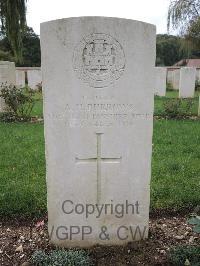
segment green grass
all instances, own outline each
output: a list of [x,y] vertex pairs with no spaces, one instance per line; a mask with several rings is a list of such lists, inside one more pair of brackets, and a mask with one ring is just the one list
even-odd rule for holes
[[[152,169],[151,196],[151,209],[173,208],[180,209],[186,207],[200,205],[200,120],[195,121],[189,120],[154,120],[154,127],[153,148]],[[43,124],[35,123],[0,123],[0,145],[1,149],[0,156],[0,215],[12,216],[33,215],[39,215],[45,213],[46,209],[45,159],[44,148]],[[40,96],[37,96],[39,100],[35,106],[33,112],[37,116],[42,116],[42,102]],[[155,104],[157,111],[160,104],[166,98],[156,97]],[[175,97],[174,92],[170,92],[167,97]],[[196,97],[194,103],[194,109],[196,106]]]
[[155,121],[154,126],[153,151],[152,168],[151,199],[151,204],[152,208],[179,208],[200,205],[200,121],[193,121],[185,120],[187,121],[175,120],[162,120],[160,121]]
[[6,124],[0,123],[0,145],[1,149],[0,156],[0,215],[8,214],[7,215],[17,214],[15,215],[24,214],[38,214],[46,209],[46,196],[45,173],[44,141],[43,132],[43,124],[14,123]]
[[[166,93],[166,97],[169,98],[178,98],[179,94],[178,90],[173,90],[171,91],[167,91]],[[196,98],[199,94],[199,91],[195,91],[195,96]]]

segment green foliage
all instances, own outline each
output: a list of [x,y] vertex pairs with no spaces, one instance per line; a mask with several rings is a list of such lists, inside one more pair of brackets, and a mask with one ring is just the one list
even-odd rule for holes
[[[156,46],[157,50],[156,65],[167,66],[171,66],[183,59],[192,58],[200,58],[200,54],[199,45],[195,45],[193,40],[188,33],[188,34],[185,38],[164,34],[159,34],[157,35],[157,39]],[[185,62],[186,64],[186,59]]]
[[158,34],[157,37],[157,42],[156,46],[157,52],[156,65],[172,66],[173,65],[177,62],[183,58],[187,57],[186,56],[185,50],[182,49],[182,45],[183,39],[179,37],[174,36],[165,34]]
[[42,93],[42,83],[43,82],[39,83],[36,85],[37,89],[38,92],[41,93]]
[[5,1],[0,1],[0,11],[1,25],[1,29],[5,34],[7,36],[13,50],[15,57],[18,62],[22,61],[22,43],[24,28],[26,24],[26,4],[27,0],[3,0]]
[[17,66],[25,66],[40,67],[41,63],[41,57],[40,44],[40,40],[38,36],[39,35],[36,35],[32,28],[28,27],[26,27],[24,34],[23,41],[22,39],[23,44],[23,48],[22,53],[23,57],[23,61],[20,65],[18,62]]
[[0,95],[4,100],[7,106],[8,111],[4,116],[3,115],[4,121],[6,117],[8,121],[15,121],[15,120],[19,121],[23,120],[28,120],[31,118],[31,114],[33,107],[35,103],[34,97],[34,91],[28,88],[19,88],[13,85],[2,84],[1,87],[0,91],[1,91]]
[[14,61],[16,64],[16,66],[26,66],[39,67],[41,64],[41,60],[40,41],[39,36],[35,34],[32,28],[28,27],[25,27],[24,35],[22,41],[23,46],[22,50],[23,62],[18,62],[14,57],[12,53],[12,49],[10,45],[7,37],[3,36],[1,36],[0,41],[0,58],[1,60],[10,61]]
[[184,36],[183,48],[187,50],[189,55],[185,58],[190,58],[192,54],[195,54],[195,56],[200,57],[199,47],[200,45],[200,0],[171,0],[168,12],[168,31],[171,27],[175,29],[179,29],[182,36]]
[[[154,104],[155,102],[154,111],[154,115],[157,116],[165,118],[167,117],[164,106],[165,103],[170,101],[179,97],[179,92],[176,90],[170,91],[172,90],[168,90],[166,94],[166,97],[162,97],[156,96],[155,99]],[[192,116],[196,116],[198,115],[199,97],[197,90],[195,93],[195,97],[188,100],[192,102],[191,105],[192,105],[191,108],[190,112],[186,114],[187,117]],[[182,99],[181,102],[180,109],[183,109],[183,113],[185,113],[185,111],[184,109],[186,104],[185,101],[187,102],[187,99]]]
[[182,118],[182,117],[191,115],[191,111],[193,103],[193,99],[180,99],[176,98],[178,99],[169,99],[165,101],[163,105],[164,107],[164,113],[167,117],[172,118]]
[[14,57],[12,56],[11,52],[7,51],[4,51],[0,50],[0,61],[8,61],[13,62],[14,61]]
[[170,99],[170,100],[165,102],[164,105],[165,115],[169,116],[171,118],[177,118],[179,116],[179,112],[180,106],[181,103],[179,99]]
[[198,51],[197,56],[200,56],[200,50],[199,52],[200,42],[200,16],[198,19],[192,22],[191,23],[190,27],[187,30],[186,35],[186,39],[188,39]]
[[169,259],[169,260],[171,264],[169,265],[182,266],[187,265],[196,266],[200,266],[200,246],[180,246],[170,250]]
[[189,224],[194,225],[193,231],[197,233],[200,233],[200,216],[194,216],[192,217],[188,220],[188,222]]
[[32,255],[31,262],[33,263],[37,266],[82,266],[87,266],[92,265],[90,261],[90,259],[88,255],[85,251],[81,250],[69,250],[67,251],[63,249],[64,250],[59,250],[51,251],[51,252],[47,254],[43,251],[37,251]]
[[188,28],[189,25],[190,27],[190,24],[198,19],[200,15],[200,0],[171,0],[168,12],[168,29],[169,29],[171,25],[172,27],[178,29],[176,28],[180,27],[182,31],[183,31]]

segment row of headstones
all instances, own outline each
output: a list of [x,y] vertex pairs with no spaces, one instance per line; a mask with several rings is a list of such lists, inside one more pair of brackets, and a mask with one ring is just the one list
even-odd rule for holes
[[[162,67],[155,67],[156,76],[155,89],[155,94],[159,96],[166,96],[166,84],[169,83],[171,84],[171,88],[175,90],[179,90],[179,97],[184,98],[190,97],[194,97],[195,87],[195,81],[198,80],[200,81],[200,69],[193,68],[189,67],[185,67],[177,69],[173,69]],[[0,83],[4,83],[13,84],[24,87],[27,84],[30,88],[35,89],[37,88],[38,84],[41,84],[42,80],[41,72],[41,68],[37,67],[25,67],[27,68],[19,67],[15,68],[15,64],[12,62],[4,61],[0,61]]]
[[11,84],[23,87],[27,84],[31,89],[37,89],[38,83],[39,85],[42,81],[41,70],[39,67],[31,67],[21,68],[15,67],[15,63],[7,61],[0,61],[0,84],[4,83]]
[[156,67],[156,74],[155,95],[161,96],[165,96],[166,94],[166,87],[167,83],[171,85],[171,89],[178,90],[179,90],[179,97],[182,98],[187,98],[194,97],[195,89],[195,83],[197,80],[200,81],[200,69],[198,69],[191,67],[183,67],[175,69],[171,68],[160,67]]
[[41,68],[39,67],[27,67],[25,68],[16,68],[16,85],[19,86],[23,87],[27,84],[30,88],[35,89],[39,88],[38,87],[42,82]]

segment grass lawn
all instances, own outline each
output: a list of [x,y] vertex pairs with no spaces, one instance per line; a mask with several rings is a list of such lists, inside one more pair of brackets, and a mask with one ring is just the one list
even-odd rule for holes
[[[190,206],[195,206],[200,204],[200,120],[195,121],[189,120],[154,120],[154,126],[152,172],[151,195],[151,209],[164,208],[174,208],[178,209]],[[35,123],[36,124],[26,123],[0,123],[0,145],[1,149],[0,158],[0,215],[16,216],[25,215],[38,215],[43,214],[46,210],[45,160],[44,147],[43,124]],[[42,116],[42,103],[40,99],[35,106],[33,112],[34,116]],[[162,102],[167,98],[156,97],[155,104],[155,110],[162,110]],[[197,114],[197,98],[194,98],[194,110]],[[174,92],[170,93],[166,97],[175,97]]]
[[36,214],[40,214],[40,211],[44,212],[46,209],[45,165],[44,149],[43,124],[13,123],[8,123],[6,124],[0,123],[0,145],[1,149],[0,156],[0,215],[10,215],[15,214],[15,215],[32,213]]
[[153,152],[152,167],[151,199],[151,208],[179,208],[200,205],[200,121],[184,120],[186,121],[174,120],[160,120],[154,122]]

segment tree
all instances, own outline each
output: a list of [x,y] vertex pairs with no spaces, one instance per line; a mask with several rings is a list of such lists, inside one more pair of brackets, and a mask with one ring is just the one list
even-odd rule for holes
[[200,51],[199,46],[191,45],[188,48],[187,43],[185,38],[171,35],[163,34],[158,34],[157,36],[157,40],[156,44],[157,50],[156,65],[159,66],[171,66],[183,59],[187,60],[189,58],[200,58]]
[[163,34],[158,34],[157,37],[157,41],[156,46],[157,50],[156,65],[165,66],[171,66],[173,65],[180,60],[185,57],[185,52],[182,48],[182,38],[171,35]]
[[0,0],[0,9],[1,29],[2,33],[6,35],[10,43],[14,53],[14,55],[17,61],[20,62],[22,61],[22,42],[24,30],[26,23],[26,6],[27,0]]
[[200,43],[200,0],[171,0],[168,12],[168,29],[169,31],[170,27],[175,28],[180,30],[180,34],[184,37],[182,44],[183,49],[187,51],[187,57],[185,58],[194,57],[199,57],[200,55],[199,49]]
[[[196,21],[192,22],[190,26],[187,31],[186,36],[185,36],[187,40],[189,40],[192,44],[193,42],[193,47],[196,47],[199,51],[200,43],[200,16]],[[200,55],[200,50],[199,52],[199,57]]]
[[38,36],[33,30],[31,27],[26,27],[26,29],[24,33],[23,41],[23,47],[22,52],[23,58],[23,62],[19,64],[19,63],[16,65],[21,66],[25,66],[40,67],[41,65],[41,55],[40,44],[40,40]]
[[41,64],[40,40],[37,34],[35,34],[35,33],[31,27],[25,27],[23,38],[22,41],[22,52],[23,62],[18,62],[14,57],[12,51],[11,46],[6,36],[1,36],[0,34],[0,60],[16,61],[15,62],[17,66],[33,66],[39,67]]
[[181,29],[181,33],[185,33],[192,24],[199,19],[200,15],[200,0],[171,0],[168,12],[168,28],[169,30],[172,25],[172,27],[177,29],[177,28]]

